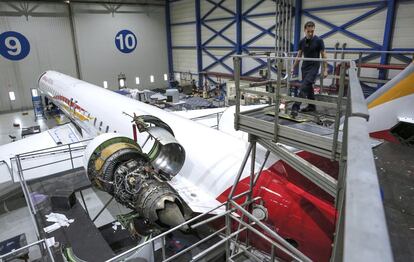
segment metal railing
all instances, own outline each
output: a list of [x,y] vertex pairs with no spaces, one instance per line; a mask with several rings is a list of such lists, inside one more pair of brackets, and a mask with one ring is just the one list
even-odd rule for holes
[[357,75],[355,64],[351,63],[349,71],[351,89],[351,103],[349,115],[346,119],[347,156],[346,173],[342,179],[345,188],[342,206],[340,209],[341,214],[344,218],[344,228],[338,229],[343,232],[343,236],[338,235],[344,239],[343,247],[343,261],[393,261],[393,257],[386,223],[384,211],[376,169],[373,154],[369,140],[369,135],[367,122],[369,115],[366,103],[363,98]]
[[[34,170],[43,167],[51,166],[60,163],[68,162],[72,168],[75,168],[74,160],[82,157],[84,155],[79,155],[86,148],[86,144],[92,139],[87,139],[85,140],[71,143],[47,148],[43,149],[35,150],[23,153],[10,158],[11,167],[9,168],[13,182],[19,182],[14,180],[14,173],[18,171],[19,166],[19,162],[33,160],[49,157],[63,155],[69,155],[65,158],[57,160],[54,158],[49,162],[41,164],[35,163],[30,166],[22,168],[21,173],[26,172],[30,170]],[[26,176],[25,180],[28,178]],[[75,155],[76,152],[78,155]]]
[[[112,258],[107,261],[118,261],[129,258],[146,245],[152,245],[153,250],[156,241],[161,241],[162,257],[163,261],[171,261],[189,252],[196,247],[215,237],[222,238],[220,240],[192,258],[193,262],[201,259],[208,255],[212,251],[218,248],[231,238],[246,230],[248,228],[242,228],[235,232],[233,232],[231,237],[224,237],[222,233],[226,230],[226,226],[209,235],[201,239],[197,242],[175,254],[168,257],[165,250],[166,236],[170,233],[179,229],[185,225],[189,225],[194,229],[211,222],[220,219],[225,216],[231,216],[234,220],[238,220],[237,210],[255,202],[260,200],[260,198],[254,198],[244,203],[224,212],[214,215],[213,212],[230,203],[226,202],[179,225],[159,235],[151,237],[150,239]],[[81,156],[73,156],[73,152],[80,152],[85,149],[86,145],[75,145],[77,144],[87,142],[87,140],[79,142],[40,150],[31,151],[23,154],[17,155],[12,159],[17,168],[18,178],[28,206],[30,214],[38,239],[41,239],[41,233],[36,222],[35,216],[37,212],[36,208],[30,196],[30,190],[25,177],[25,172],[46,166],[56,164],[56,162],[52,161],[36,166],[25,167],[25,161],[48,156],[53,156],[61,154],[69,155],[70,156],[60,161],[67,161],[71,163],[71,167],[74,168],[74,160]],[[45,239],[32,243],[22,249],[41,243],[45,243]],[[233,197],[232,199],[235,200],[245,196],[246,192]],[[51,261],[55,261],[49,248],[48,252],[51,257]],[[4,256],[13,255],[11,253]]]
[[[262,82],[252,83],[241,88],[240,81],[240,67],[242,58],[251,58],[251,56],[245,55],[233,57],[235,71],[236,101],[235,129],[245,131],[258,137],[258,142],[282,158],[295,169],[320,187],[332,196],[336,196],[337,185],[337,181],[327,174],[290,152],[282,145],[277,145],[278,142],[327,157],[333,160],[340,160],[343,141],[340,135],[340,120],[343,113],[343,101],[348,98],[344,97],[346,64],[352,61],[337,59],[319,59],[303,58],[300,60],[309,61],[334,61],[341,64],[341,76],[339,92],[338,96],[328,102],[308,99],[299,97],[293,97],[288,94],[289,90],[283,95],[282,89],[287,88],[290,78],[289,73],[286,77],[282,75],[282,70],[290,71],[289,62],[295,60],[295,57],[271,57],[267,56],[268,62],[272,60],[276,61],[277,69],[276,79],[269,79]],[[323,107],[327,107],[335,110],[335,115],[333,118],[333,127],[331,136],[324,136],[286,126],[280,124],[279,110],[282,99],[286,102],[303,102]],[[269,97],[275,102],[267,108],[263,108],[240,113],[240,98],[242,92],[255,94]],[[259,119],[250,113],[264,112],[269,109],[273,109],[274,119],[272,122]],[[249,88],[259,86],[266,86],[268,90],[274,89],[274,92],[255,91]],[[258,55],[253,58],[262,57]]]
[[[69,168],[75,168],[74,160],[84,156],[82,155],[74,156],[74,152],[78,153],[83,151],[86,147],[86,143],[90,141],[90,139],[86,140],[44,149],[31,151],[26,153],[16,155],[16,156],[10,159],[12,166],[15,165],[19,182],[25,198],[36,235],[39,240],[21,248],[22,249],[28,248],[35,245],[41,245],[46,248],[52,262],[54,258],[48,245],[45,239],[42,239],[42,235],[38,226],[35,216],[37,212],[35,205],[33,202],[27,180],[24,173],[30,171],[47,166],[52,166],[59,163],[66,162],[70,163]],[[53,156],[57,156],[58,155],[69,155],[66,158],[56,161],[52,157],[49,162],[28,167],[24,167],[25,161],[30,160]],[[13,168],[10,168],[12,178],[14,179],[13,172]],[[16,250],[4,256],[4,257],[16,252]]]
[[54,262],[55,261],[51,250],[47,240],[45,239],[40,239],[40,240],[33,242],[17,249],[15,249],[6,254],[0,255],[0,262],[6,261],[10,261],[7,259],[12,259],[14,255],[27,250],[32,247],[37,245],[41,249],[46,250],[48,255],[48,258],[50,258],[50,261]]
[[195,121],[197,121],[195,122],[202,120],[209,119],[213,117],[215,117],[216,123],[215,125],[209,126],[212,128],[219,129],[220,118],[224,112],[224,111],[215,113],[209,114],[207,114],[205,115],[192,118],[189,119]]
[[[356,64],[352,60],[336,59],[324,60],[341,64],[339,95],[330,102],[291,97],[283,93],[283,88],[287,87],[290,80],[289,73],[286,77],[282,75],[282,70],[278,70],[276,79],[269,77],[266,81],[248,86],[240,87],[240,60],[246,56],[234,56],[235,65],[236,105],[235,124],[236,130],[240,129],[248,116],[240,111],[241,92],[249,92],[270,97],[274,103],[269,107],[274,109],[275,115],[273,126],[268,131],[271,135],[263,133],[250,133],[251,129],[245,129],[250,135],[250,144],[234,182],[227,201],[208,211],[194,217],[185,222],[146,241],[108,260],[115,261],[125,260],[147,245],[152,245],[153,250],[156,243],[161,242],[162,261],[171,261],[189,252],[194,248],[216,237],[221,239],[203,251],[192,257],[192,261],[200,260],[216,249],[224,245],[227,259],[231,261],[240,251],[255,257],[253,249],[244,248],[244,244],[248,246],[253,233],[271,245],[271,251],[267,259],[273,261],[275,257],[275,248],[297,261],[311,261],[308,257],[250,213],[254,205],[261,201],[260,197],[253,197],[253,189],[265,165],[270,152],[275,152],[290,165],[334,197],[336,206],[339,214],[332,260],[361,261],[392,261],[392,257],[384,214],[379,193],[379,187],[367,130],[368,111],[359,83]],[[303,102],[336,109],[332,137],[319,140],[314,144],[308,141],[317,137],[289,129],[279,123],[279,108],[282,99],[286,101]],[[165,249],[166,236],[187,224],[193,229],[225,217],[225,225],[213,233],[175,254],[168,256]],[[308,163],[301,161],[279,143],[293,145],[300,149],[311,150],[321,141],[330,143],[325,151],[315,151],[320,154],[339,161],[340,171],[337,181]],[[75,159],[72,152],[80,152],[85,146],[62,145],[51,149],[34,151],[16,156],[16,160],[20,182],[33,218],[36,211],[30,197],[30,193],[23,173],[36,167],[22,167],[22,161],[36,157],[63,153],[70,155],[61,161],[70,161],[73,168]],[[249,190],[234,196],[235,190],[248,160],[251,155],[251,168]],[[269,149],[259,172],[255,172],[255,159],[257,142]],[[293,61],[294,57],[273,57],[266,55],[265,58],[275,60],[278,68],[290,72],[289,61]],[[274,92],[262,92],[250,90],[249,86],[266,85],[274,87]],[[345,73],[349,73],[349,88],[345,97]],[[213,216],[213,212],[225,206],[227,210]],[[343,114],[345,118],[344,127],[340,129],[340,119]],[[239,238],[242,232],[246,232],[245,244]],[[238,202],[242,197],[247,198],[243,203]],[[346,103],[345,112],[342,105]],[[238,228],[233,230],[234,224]],[[254,124],[255,119],[250,119]],[[54,164],[48,163],[41,166]]]
[[[275,79],[269,78],[265,81],[244,86],[240,86],[240,66],[242,58],[253,58],[248,55],[234,56],[234,75],[236,90],[236,100],[235,129],[248,132],[250,136],[250,145],[240,170],[244,168],[249,154],[254,162],[256,142],[260,144],[277,155],[300,173],[330,194],[335,197],[335,206],[338,211],[338,215],[333,253],[331,257],[331,261],[393,261],[392,254],[374,161],[368,134],[367,123],[369,116],[367,105],[363,95],[358,76],[358,68],[354,61],[346,59],[318,59],[300,58],[305,61],[328,61],[340,64],[340,85],[338,95],[331,102],[311,100],[303,98],[291,97],[287,94],[282,93],[287,86],[290,79],[289,75],[283,76],[282,71],[290,72],[290,62],[296,57],[266,56],[257,55],[275,61],[277,72]],[[318,145],[309,140],[317,137],[300,130],[294,132],[281,124],[279,114],[280,103],[282,99],[286,101],[302,102],[335,109],[335,119],[332,129],[330,159],[339,161],[339,174],[337,182],[327,174],[313,171],[316,167],[309,163],[305,163],[296,156],[284,148],[283,143],[297,148],[319,154],[326,157],[328,155],[312,149]],[[258,94],[272,98],[273,102],[268,108],[274,109],[274,120],[271,127],[261,119],[255,119],[252,112],[260,112],[257,110],[240,113],[240,102],[241,92]],[[274,87],[274,92],[260,92],[248,89],[254,86],[260,86]],[[234,181],[233,189],[230,194],[228,208],[235,204],[230,197],[235,187],[239,182],[241,171]],[[238,209],[251,220],[255,221],[247,210]],[[349,86],[345,96],[345,79],[348,72]],[[252,168],[251,181],[257,180]],[[344,116],[344,127],[340,129],[342,116]],[[250,195],[255,184],[250,184]],[[272,234],[273,239],[278,239]]]
[[[335,44],[335,49],[331,50],[326,50],[326,53],[332,54],[335,59],[339,56],[343,59],[353,60],[356,64],[357,72],[358,77],[361,82],[383,84],[387,83],[390,79],[381,79],[369,77],[365,74],[363,74],[362,70],[364,67],[369,65],[369,63],[364,64],[362,61],[365,55],[380,55],[384,54],[391,55],[408,55],[412,57],[412,60],[414,60],[414,51],[388,51],[366,50],[346,50],[346,43],[342,44],[342,48],[338,48],[340,43]],[[391,70],[397,65],[400,67],[394,69],[398,70],[402,70],[407,63],[403,62],[401,64],[390,65],[374,64],[376,63],[371,64],[371,68],[376,68],[379,70],[384,70],[387,74]],[[332,79],[332,85],[334,85],[335,80],[339,78],[335,73],[336,63],[337,62],[333,62],[334,72],[328,77]],[[288,52],[287,55],[296,55],[298,52]],[[320,79],[321,87],[323,84],[323,78]],[[345,80],[350,80],[347,76]],[[375,57],[369,58],[374,59]]]
[[[71,144],[61,145],[49,148],[38,150],[36,150],[14,156],[10,160],[11,166],[5,161],[1,161],[0,165],[5,165],[13,182],[19,182],[26,201],[30,216],[36,236],[39,240],[0,256],[0,261],[1,261],[21,251],[27,250],[37,244],[42,250],[46,250],[49,258],[52,262],[54,259],[51,250],[47,243],[46,239],[41,239],[41,233],[35,218],[37,211],[33,202],[27,182],[24,175],[25,172],[46,166],[66,161],[71,163],[71,167],[74,168],[73,160],[80,157],[80,156],[73,157],[73,152],[78,152],[86,147],[86,145],[79,146],[79,144],[90,140],[86,140],[81,142],[76,142]],[[61,155],[62,154],[69,154],[69,157],[58,161],[51,160],[49,163],[23,168],[23,162],[26,160],[31,160],[49,156]],[[18,181],[15,181],[14,173],[16,172],[17,174]]]
[[0,162],[0,166],[6,166],[7,171],[9,176],[10,176],[10,181],[13,181],[12,169],[11,168],[8,163],[9,162],[4,161],[6,160],[1,160]]
[[[165,251],[165,239],[169,234],[178,230],[182,227],[186,225],[193,229],[195,229],[201,226],[221,218],[224,216],[234,213],[236,210],[236,208],[231,209],[221,213],[212,216],[212,213],[229,203],[225,202],[213,208],[206,212],[200,214],[175,227],[172,228],[156,236],[151,237],[151,239],[132,248],[106,261],[108,262],[117,261],[121,261],[124,259],[126,259],[147,245],[151,245],[154,246],[156,241],[161,241],[162,257],[162,261],[170,261],[179,257],[190,251],[194,248],[200,245],[210,239],[216,236],[220,236],[224,230],[228,228],[225,226],[220,229],[179,252],[168,257]],[[227,237],[216,243],[195,256],[193,257],[191,261],[195,261],[199,260],[203,258],[211,251],[217,248],[221,245],[225,243],[229,238]],[[246,202],[241,205],[243,207],[261,199],[258,197]],[[238,199],[246,195],[248,193],[246,192],[233,197],[233,199]],[[241,232],[245,229],[237,231],[237,234]],[[204,219],[204,220],[200,222],[197,221]]]
[[[311,261],[308,257],[291,245],[274,231],[269,228],[264,224],[248,212],[245,208],[246,207],[262,199],[259,197],[252,198],[241,204],[236,204],[236,200],[246,196],[249,192],[247,191],[240,194],[233,196],[231,200],[227,201],[208,211],[198,215],[175,227],[156,236],[152,237],[148,240],[106,261],[108,262],[123,261],[132,256],[141,249],[150,244],[154,250],[155,243],[161,243],[161,257],[162,261],[172,261],[189,252],[209,240],[215,237],[222,238],[216,241],[210,246],[192,257],[189,261],[197,261],[203,259],[212,252],[225,244],[228,245],[230,241],[242,248],[239,242],[232,240],[243,232],[250,231],[260,237],[271,245],[273,251],[269,258],[274,260],[274,249],[276,248],[294,259],[298,261]],[[230,219],[240,225],[236,231],[231,232],[231,222],[229,223],[214,232],[176,253],[172,255],[168,256],[165,249],[166,238],[169,234],[178,230],[187,224],[192,229],[196,229],[201,226],[213,222],[223,217],[230,221]],[[211,213],[226,205],[232,206],[224,212],[214,215]],[[253,222],[244,222],[244,217],[248,218]],[[229,251],[227,261],[232,261]],[[237,214],[237,211],[241,211],[242,217]],[[231,233],[225,235],[226,230]],[[272,237],[266,236],[264,231]],[[244,249],[244,252],[249,252],[248,250]],[[229,246],[226,251],[230,250]],[[261,230],[257,229],[258,226]]]

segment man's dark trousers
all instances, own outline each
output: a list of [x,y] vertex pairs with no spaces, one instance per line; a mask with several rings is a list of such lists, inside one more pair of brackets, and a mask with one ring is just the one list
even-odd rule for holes
[[[302,68],[302,83],[300,88],[298,91],[297,95],[298,97],[313,100],[315,99],[314,94],[313,83],[314,85],[319,69],[319,65],[315,66],[313,66],[306,68]],[[301,102],[295,102],[292,107],[292,111],[299,111],[300,109]],[[313,105],[309,104],[308,107],[313,108],[315,108],[315,105]]]

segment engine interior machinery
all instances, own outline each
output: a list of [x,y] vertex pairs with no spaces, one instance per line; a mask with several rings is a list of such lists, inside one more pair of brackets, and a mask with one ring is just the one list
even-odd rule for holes
[[[134,116],[134,122],[140,121],[140,131],[146,131],[154,142],[148,153],[144,153],[141,148],[134,140],[116,133],[105,133],[93,139],[86,148],[84,158],[84,164],[89,178],[96,187],[112,195],[116,201],[127,207],[136,211],[140,217],[145,218],[149,223],[163,227],[173,227],[185,222],[185,208],[183,202],[175,191],[167,182],[180,171],[184,163],[185,157],[185,150],[174,137],[171,129],[161,120],[147,116],[139,119]],[[148,126],[149,121],[156,126]],[[186,230],[187,226],[181,229]]]

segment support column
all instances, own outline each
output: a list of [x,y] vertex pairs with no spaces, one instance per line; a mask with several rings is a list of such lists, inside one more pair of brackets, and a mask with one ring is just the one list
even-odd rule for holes
[[[383,42],[382,46],[381,51],[389,51],[391,47],[391,44],[394,26],[395,17],[396,5],[396,0],[387,0],[387,14],[384,33]],[[384,54],[381,54],[380,64],[386,64],[390,61],[390,56],[387,54],[382,53]],[[387,70],[381,69],[379,72],[379,79],[386,79],[387,77]]]
[[[168,64],[168,68],[169,78],[171,78],[172,77],[174,72],[173,67],[173,60],[172,47],[171,30],[171,26],[170,7],[170,2],[171,1],[167,0],[165,2],[165,12],[166,30],[167,52]],[[169,84],[170,86],[170,81]]]
[[76,74],[77,78],[82,80],[82,76],[81,72],[79,55],[77,42],[76,33],[75,23],[73,18],[72,5],[68,2],[67,4],[68,8],[68,12],[70,25],[72,41],[73,45],[75,62],[76,70]]
[[[242,0],[236,0],[236,51],[237,55],[241,55],[243,46],[242,43],[242,23],[243,19],[242,8]],[[242,65],[240,65],[240,74],[243,75]]]
[[197,57],[198,77],[199,77],[198,84],[198,88],[202,90],[203,84],[203,77],[202,73],[203,69],[202,60],[202,48],[201,31],[201,27],[200,0],[196,0],[195,3],[196,24],[196,37]]
[[294,51],[297,51],[299,46],[299,42],[301,38],[301,31],[302,33],[301,26],[302,7],[302,0],[295,0],[295,26],[294,45]]

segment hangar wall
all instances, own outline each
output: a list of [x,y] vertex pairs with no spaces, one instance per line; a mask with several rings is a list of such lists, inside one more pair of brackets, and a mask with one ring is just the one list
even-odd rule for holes
[[[17,110],[32,107],[30,88],[36,88],[39,75],[44,71],[52,68],[66,73],[71,75],[75,75],[75,62],[70,32],[70,25],[67,15],[67,10],[64,5],[50,4],[43,4],[38,6],[33,12],[33,16],[27,17],[13,7],[21,8],[19,4],[14,2],[12,7],[6,3],[0,3],[0,34],[9,31],[15,31],[20,33],[28,39],[30,46],[29,54],[24,58],[20,60],[9,60],[0,55],[0,111],[4,111]],[[15,92],[15,101],[10,101],[9,96],[9,92]]]
[[[122,72],[126,75],[127,86],[133,88],[147,88],[164,87],[168,84],[163,78],[168,69],[165,26],[165,14],[163,6],[116,5],[72,3],[72,10],[76,44],[79,55],[80,74],[84,80],[102,86],[106,80],[110,89],[118,89],[118,74]],[[22,59],[13,60],[0,55],[0,112],[14,111],[32,107],[31,94],[31,88],[36,88],[39,75],[46,70],[56,70],[76,77],[76,63],[68,5],[56,3],[14,1],[14,2],[0,2],[0,34],[11,31],[15,31],[23,35],[28,41],[30,45],[30,50],[27,56]],[[122,30],[130,30],[136,37],[136,47],[131,53],[124,53],[117,49],[115,41],[117,33]],[[17,50],[5,48],[2,40],[2,52],[12,52]],[[12,90],[15,94],[15,101],[10,101],[9,94]],[[154,82],[150,83],[150,75],[154,75]],[[140,84],[136,86],[136,77],[139,77]],[[8,43],[15,47],[13,41]]]
[[[242,54],[256,50],[270,50],[274,47],[275,4],[272,0],[226,0],[222,1],[202,0],[182,0],[169,2],[172,40],[173,71],[197,72],[202,71],[220,72],[232,74],[233,69],[231,55],[237,53]],[[306,21],[311,20],[316,22],[316,34],[323,37],[327,48],[332,50],[337,42],[341,45],[345,43],[348,50],[389,50],[414,51],[414,37],[412,33],[408,32],[410,25],[414,24],[414,16],[408,14],[414,13],[414,1],[400,0],[385,0],[381,1],[361,0],[328,1],[320,0],[293,0],[294,5],[299,3],[300,17],[301,24],[299,34],[303,36],[302,28]],[[393,63],[405,63],[411,59],[409,56],[401,57],[373,55],[365,58],[364,62],[378,63],[389,60]],[[242,62],[242,75],[256,76],[261,66],[260,60],[248,63]],[[364,69],[364,76],[380,77],[378,69]],[[358,55],[346,55],[346,58],[356,59]],[[197,24],[197,15],[198,9],[201,22]],[[197,27],[201,33],[197,43]],[[237,26],[241,26],[238,40]],[[292,33],[292,45],[296,41]],[[398,72],[390,71],[391,77]],[[292,31],[296,28],[293,20]],[[386,19],[394,15],[390,22]]]

